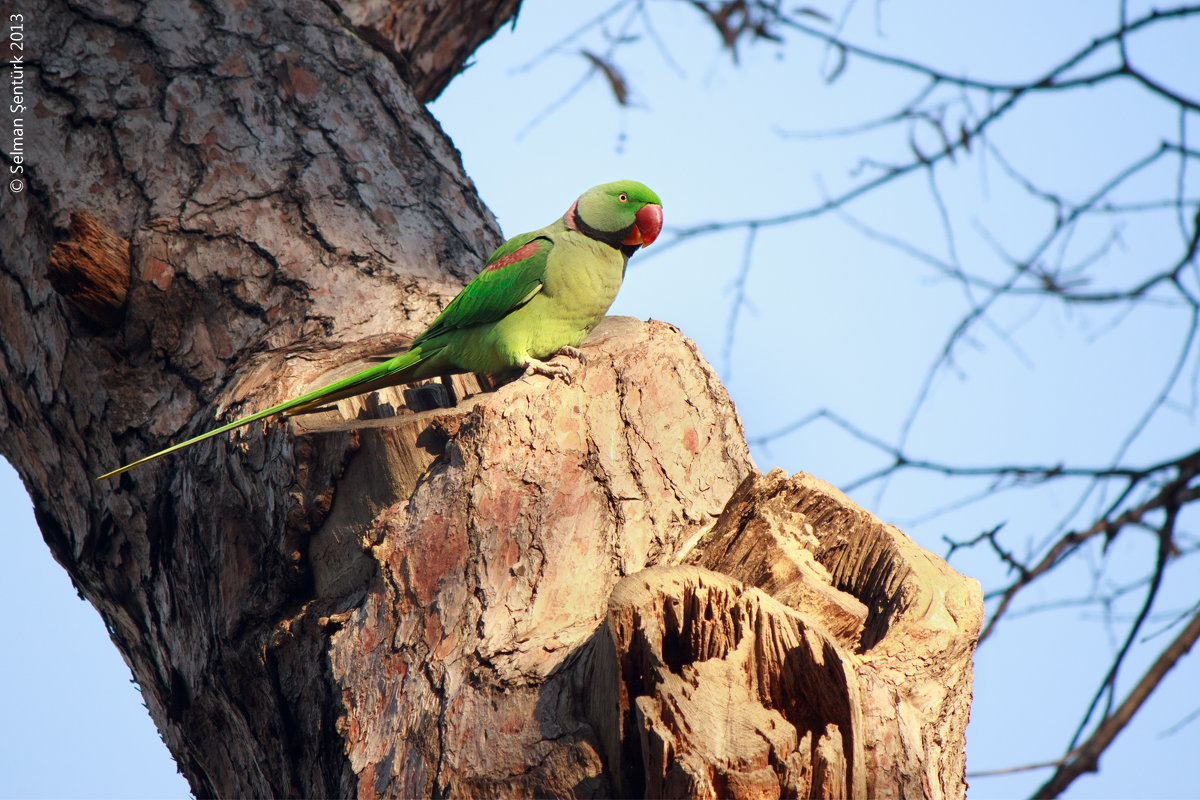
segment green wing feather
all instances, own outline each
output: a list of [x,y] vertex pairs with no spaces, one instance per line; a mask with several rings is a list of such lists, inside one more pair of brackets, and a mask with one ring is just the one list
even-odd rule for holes
[[450,303],[426,330],[413,341],[414,346],[447,334],[455,330],[498,321],[527,302],[541,289],[553,243],[542,231],[519,235],[507,241],[492,254],[481,271]]
[[451,302],[427,329],[414,340],[410,350],[353,375],[292,399],[233,421],[99,476],[98,480],[114,476],[140,465],[258,420],[278,414],[296,413],[341,399],[388,386],[432,376],[424,374],[420,368],[442,350],[448,337],[458,330],[497,321],[526,302],[541,289],[552,242],[538,231],[512,238],[493,253],[482,271]]

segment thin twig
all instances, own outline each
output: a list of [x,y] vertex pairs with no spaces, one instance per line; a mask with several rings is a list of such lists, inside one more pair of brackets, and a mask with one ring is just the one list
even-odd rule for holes
[[1182,657],[1188,653],[1200,637],[1200,612],[1198,612],[1170,645],[1159,656],[1115,711],[1100,724],[1090,737],[1075,749],[1045,784],[1041,786],[1033,796],[1037,798],[1048,798],[1057,797],[1080,775],[1097,770],[1099,757],[1131,720],[1143,704]]

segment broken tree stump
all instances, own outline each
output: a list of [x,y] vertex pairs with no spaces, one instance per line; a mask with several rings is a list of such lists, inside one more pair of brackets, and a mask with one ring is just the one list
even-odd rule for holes
[[617,783],[625,794],[659,797],[964,797],[965,731],[971,697],[972,655],[982,620],[982,598],[976,581],[961,576],[892,527],[883,524],[830,485],[803,473],[789,478],[779,470],[745,479],[712,529],[680,557],[684,566],[655,567],[625,578],[611,594],[607,627],[612,646],[595,710],[610,763],[621,763]]
[[972,654],[983,613],[979,587],[815,477],[754,472],[723,390],[692,345],[667,325],[611,319],[588,345],[576,382],[521,380],[472,399],[441,422],[451,437],[411,494],[380,514],[363,540],[383,576],[356,610],[337,619],[329,656],[354,727],[343,728],[360,797],[450,796],[849,797],[961,797]]

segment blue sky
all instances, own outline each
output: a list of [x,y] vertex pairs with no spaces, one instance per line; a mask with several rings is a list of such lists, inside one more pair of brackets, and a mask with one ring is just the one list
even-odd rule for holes
[[[854,60],[832,85],[823,80],[832,55],[804,40],[744,48],[736,69],[699,16],[680,3],[649,4],[666,54],[646,40],[621,52],[635,103],[618,109],[602,80],[566,95],[588,69],[579,48],[604,49],[601,34],[560,42],[604,6],[527,1],[515,30],[502,30],[431,108],[461,152],[468,173],[508,235],[546,225],[589,185],[626,176],[643,181],[661,195],[668,229],[802,209],[852,184],[862,158],[903,160],[910,144],[882,135],[797,140],[784,133],[851,125],[915,92],[918,82]],[[758,231],[739,312],[728,337],[747,238],[738,231],[670,246],[671,231],[634,260],[612,313],[670,321],[694,339],[722,376],[753,440],[824,406],[885,440],[896,437],[934,355],[971,301],[957,284],[866,236],[848,218],[826,217]],[[938,372],[908,440],[915,454],[955,463],[1104,463],[1155,396],[1169,370],[1187,317],[1167,305],[1094,309],[1016,300],[997,304],[994,328],[981,328],[956,354],[956,369]],[[31,643],[27,659],[5,659],[0,738],[0,796],[167,797],[187,794],[94,610],[78,600],[39,537],[20,484],[7,467],[0,472],[0,497],[16,519],[2,542],[0,591],[10,610],[42,597],[37,617],[19,615],[9,641]],[[968,770],[1001,768],[1058,757],[1104,671],[1136,598],[1114,607],[1112,621],[1072,608],[1011,619],[977,654]],[[1116,3],[1075,0],[1053,4],[863,4],[846,22],[850,38],[975,77],[1017,81],[1035,75],[1113,24]],[[1122,85],[1107,85],[1065,97],[1035,98],[998,124],[992,138],[1008,159],[1069,197],[1083,197],[1096,179],[1094,165],[1148,150],[1178,127],[1170,109]],[[1003,275],[1004,265],[986,237],[1025,248],[1043,229],[1047,214],[978,152],[942,173],[939,186],[959,236],[948,243],[927,184],[917,177],[849,206],[852,217],[960,260],[982,275]],[[1077,497],[1078,485],[994,494],[964,508],[929,516],[983,486],[906,474],[854,493],[855,500],[940,554],[943,536],[968,537],[1003,520],[1017,552],[1035,548]],[[1161,734],[1197,708],[1200,665],[1185,659],[1101,763],[1102,772],[1076,781],[1068,797],[1196,796],[1195,784],[1180,767],[1194,757],[1200,722],[1164,738]],[[817,424],[752,451],[761,469],[804,470],[841,486],[884,463],[881,456],[828,424]],[[1132,534],[1119,539],[1106,564],[1089,552],[1054,585],[1034,588],[1027,603],[1049,602],[1137,579],[1151,564],[1153,550]],[[1120,242],[1087,273],[1097,285],[1123,285],[1173,245],[1169,221],[1138,219],[1120,229]],[[1130,458],[1152,460],[1200,439],[1192,371],[1130,449]],[[1193,97],[1200,95],[1194,52],[1200,26],[1135,39],[1132,53],[1148,70]],[[1045,771],[971,780],[971,797],[1026,796],[1048,776]],[[1195,602],[1196,566],[1182,563],[1169,578],[1160,608],[1181,609]],[[1104,226],[1083,227],[1060,251],[1064,264],[1080,259],[1111,233]],[[951,563],[991,587],[1004,579],[993,558],[969,552]],[[1171,634],[1154,639],[1126,668],[1121,694]],[[1123,189],[1127,202],[1149,195],[1164,178],[1153,172]],[[918,127],[913,139],[920,148],[937,145]],[[615,34],[623,22],[616,16],[603,27]]]

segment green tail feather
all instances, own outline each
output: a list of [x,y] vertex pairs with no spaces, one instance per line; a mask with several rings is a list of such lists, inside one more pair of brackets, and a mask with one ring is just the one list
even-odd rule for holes
[[99,476],[96,480],[102,480],[122,473],[136,467],[234,429],[274,415],[291,412],[295,413],[379,388],[418,379],[411,375],[415,368],[430,357],[434,353],[425,353],[418,347],[378,365],[300,396],[236,420],[179,443]]

